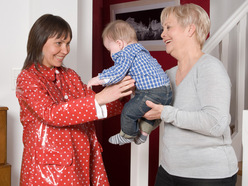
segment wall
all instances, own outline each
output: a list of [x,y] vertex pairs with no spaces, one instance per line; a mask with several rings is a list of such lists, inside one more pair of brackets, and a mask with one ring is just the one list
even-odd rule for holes
[[227,20],[232,13],[246,0],[217,0],[219,1],[214,0],[210,0],[210,10],[211,24],[211,28],[210,32],[213,33],[221,26],[223,22]]
[[0,106],[6,106],[9,108],[7,120],[8,124],[7,129],[7,133],[8,137],[7,142],[7,162],[12,165],[12,185],[18,185],[19,174],[22,154],[22,127],[19,121],[19,108],[17,100],[15,97],[15,91],[11,88],[13,88],[12,74],[12,68],[19,68],[22,66],[25,56],[26,45],[27,35],[29,27],[29,5],[28,1],[23,1],[14,0],[10,1],[0,1],[0,11],[1,23],[0,36],[1,34],[0,57],[1,64],[0,73]]
[[7,152],[8,156],[6,161],[12,165],[12,185],[15,186],[19,185],[19,180],[23,148],[22,141],[22,126],[19,120],[19,105],[15,95],[14,82],[12,76],[14,75],[12,71],[14,69],[20,70],[21,69],[26,56],[26,45],[29,31],[32,25],[37,18],[46,13],[49,13],[61,16],[71,25],[73,33],[73,39],[71,43],[71,52],[65,60],[65,65],[72,68],[77,71],[84,81],[88,81],[92,75],[90,70],[92,65],[92,57],[91,53],[92,47],[91,41],[92,37],[92,0],[74,0],[70,1],[66,0],[34,0],[25,0],[21,1],[17,0],[12,0],[8,1],[0,0],[0,10],[1,24],[0,35],[2,36],[0,48],[0,59],[1,63],[0,74],[0,106],[6,106],[9,108],[7,122],[8,123],[7,130]]

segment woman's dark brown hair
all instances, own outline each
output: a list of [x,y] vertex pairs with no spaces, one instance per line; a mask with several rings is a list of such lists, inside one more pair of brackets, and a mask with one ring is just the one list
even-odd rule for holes
[[27,56],[24,63],[23,68],[23,69],[27,69],[28,68],[34,63],[37,69],[37,63],[41,64],[43,59],[42,49],[48,39],[54,37],[59,38],[64,37],[65,40],[69,36],[71,40],[72,38],[72,31],[70,26],[63,18],[49,14],[46,14],[42,16],[34,23],[29,33],[28,41],[27,46]]

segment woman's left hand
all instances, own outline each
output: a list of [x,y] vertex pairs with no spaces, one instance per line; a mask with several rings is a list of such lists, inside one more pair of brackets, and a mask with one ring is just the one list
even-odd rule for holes
[[161,114],[163,110],[164,106],[160,104],[156,104],[148,100],[146,102],[147,106],[151,108],[151,110],[145,113],[144,117],[149,120],[160,119],[161,119]]

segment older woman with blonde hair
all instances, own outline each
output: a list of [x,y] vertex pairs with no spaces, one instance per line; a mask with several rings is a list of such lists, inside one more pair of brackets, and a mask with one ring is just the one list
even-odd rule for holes
[[173,93],[173,101],[171,106],[167,105],[166,106],[157,104],[147,101],[147,105],[152,109],[144,115],[148,119],[162,119],[164,127],[164,132],[162,150],[162,157],[158,171],[155,186],[235,186],[238,168],[236,155],[231,143],[232,143],[230,129],[230,116],[229,112],[231,92],[231,85],[229,77],[222,63],[216,58],[203,52],[202,48],[210,29],[210,20],[208,14],[200,6],[193,4],[186,4],[172,7],[166,7],[161,14],[161,21],[163,28],[161,36],[166,46],[166,52],[175,58],[178,64],[167,72],[171,82]]

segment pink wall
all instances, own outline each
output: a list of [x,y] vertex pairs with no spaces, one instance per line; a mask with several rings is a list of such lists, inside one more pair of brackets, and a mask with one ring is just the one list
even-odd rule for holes
[[[118,116],[105,120],[97,122],[96,125],[97,133],[99,140],[103,147],[103,157],[106,169],[109,179],[111,186],[128,186],[130,183],[130,145],[126,145],[120,146],[113,145],[108,142],[108,138],[113,135],[120,131],[120,120],[119,116]],[[110,21],[110,13],[109,11],[110,5],[120,3],[129,2],[134,0],[93,0],[93,73],[92,71],[94,77],[105,68],[112,66],[113,64],[108,52],[103,48],[101,34],[104,26]],[[149,186],[153,186],[158,166],[158,152],[159,148],[158,143],[159,132],[157,128],[150,136],[149,163]],[[151,51],[151,55],[157,59],[162,66],[164,70],[166,70],[176,65],[175,59],[173,58],[164,51]],[[197,4],[201,6],[209,13],[210,4],[209,0],[181,0],[181,4],[189,3],[193,3]],[[93,89],[97,92],[102,89],[98,87]]]

